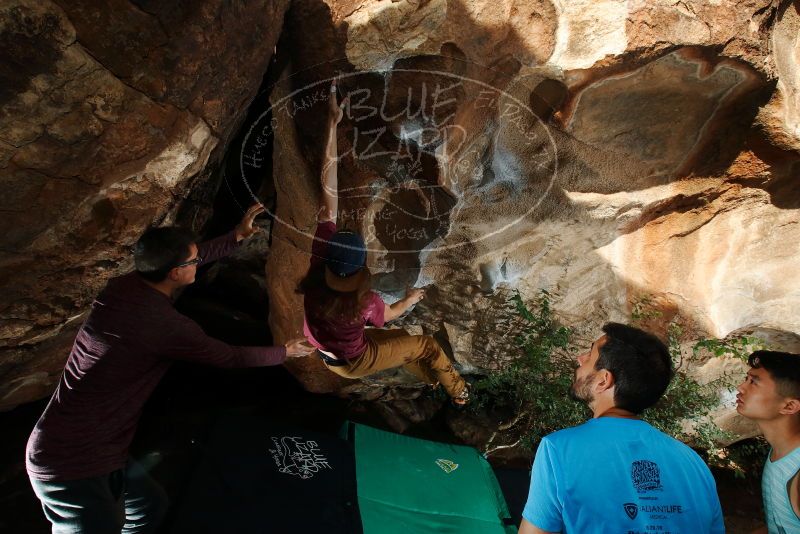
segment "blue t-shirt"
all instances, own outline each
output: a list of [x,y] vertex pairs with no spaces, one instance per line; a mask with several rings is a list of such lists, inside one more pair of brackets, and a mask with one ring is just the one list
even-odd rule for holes
[[602,417],[578,426],[553,433],[543,439],[537,451],[532,471],[530,490],[523,517],[538,528],[549,532],[629,534],[688,534],[725,533],[723,518],[714,480],[708,468],[699,456],[687,446],[659,431],[644,421],[633,419]]

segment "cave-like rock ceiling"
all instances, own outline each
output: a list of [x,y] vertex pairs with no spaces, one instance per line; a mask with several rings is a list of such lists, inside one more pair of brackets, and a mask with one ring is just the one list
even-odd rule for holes
[[[198,231],[210,217],[222,159],[236,156],[243,167],[270,168],[275,209],[266,268],[271,330],[279,341],[298,334],[302,319],[300,297],[294,290],[308,263],[309,234],[313,232],[327,86],[331,77],[341,72],[340,93],[350,95],[348,115],[339,130],[342,223],[367,235],[375,288],[390,300],[410,285],[429,286],[427,299],[405,320],[408,328],[437,334],[464,368],[498,369],[512,358],[516,321],[505,302],[511,289],[528,296],[547,288],[561,318],[588,340],[604,320],[625,320],[643,298],[654,308],[655,330],[679,320],[687,344],[698,338],[755,333],[777,346],[796,351],[800,320],[800,280],[796,270],[800,237],[800,2],[760,0],[728,1],[496,0],[293,0],[162,2],[151,1],[11,0],[0,6],[0,177],[2,181],[0,251],[0,408],[43,397],[52,390],[84,312],[107,279],[131,268],[130,247],[146,225],[190,222]],[[291,368],[310,391],[334,391],[347,387],[309,358]],[[268,99],[269,113],[245,120],[254,99]],[[247,132],[239,154],[227,153],[237,132]],[[273,70],[269,91],[258,92],[268,68]]]

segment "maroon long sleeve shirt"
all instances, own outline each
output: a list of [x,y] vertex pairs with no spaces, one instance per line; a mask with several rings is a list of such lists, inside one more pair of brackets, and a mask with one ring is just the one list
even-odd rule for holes
[[[29,439],[26,452],[26,466],[30,477],[41,480],[71,480],[103,475],[124,467],[143,405],[175,359],[222,367],[251,367],[277,365],[286,359],[285,347],[236,347],[206,336],[196,323],[176,311],[170,298],[150,286],[135,272],[111,280],[93,303],[90,313],[77,335],[58,386]],[[208,263],[228,254],[237,246],[233,232],[198,246],[198,254]]]

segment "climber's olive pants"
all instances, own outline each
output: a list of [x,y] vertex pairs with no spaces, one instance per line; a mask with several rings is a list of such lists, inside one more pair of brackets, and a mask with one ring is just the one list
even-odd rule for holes
[[431,384],[440,383],[451,397],[458,397],[465,388],[465,381],[454,368],[450,360],[440,346],[430,335],[410,335],[402,329],[387,330],[374,328],[365,330],[367,341],[367,347],[362,355],[349,360],[346,365],[338,366],[326,365],[332,372],[347,378],[358,378],[391,368],[402,366],[425,382]]

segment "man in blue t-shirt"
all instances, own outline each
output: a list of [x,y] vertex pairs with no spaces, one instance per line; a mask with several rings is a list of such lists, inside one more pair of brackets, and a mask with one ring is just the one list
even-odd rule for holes
[[662,396],[672,378],[672,363],[667,348],[653,335],[633,327],[609,322],[603,328],[604,335],[595,341],[588,352],[580,356],[570,396],[588,404],[594,415],[593,419],[582,425],[552,433],[542,440],[535,457],[528,500],[524,510],[520,534],[563,533],[655,534],[689,534],[724,533],[722,514],[715,483],[708,468],[697,454],[685,445],[659,431],[638,417]]

